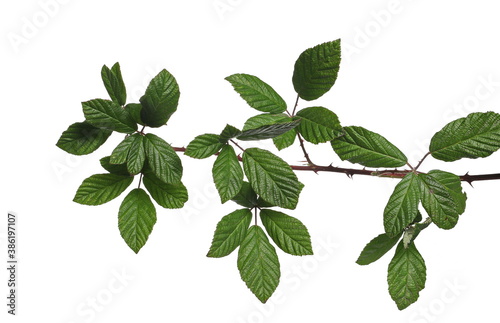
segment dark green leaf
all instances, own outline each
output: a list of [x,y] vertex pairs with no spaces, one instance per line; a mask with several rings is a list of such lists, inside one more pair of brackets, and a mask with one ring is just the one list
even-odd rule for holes
[[144,126],[144,123],[141,118],[142,105],[141,104],[133,103],[129,103],[131,104],[127,104],[124,108],[130,115],[131,117],[136,123]]
[[314,144],[323,143],[335,139],[343,134],[343,129],[335,113],[323,107],[310,107],[301,110],[295,115],[302,120],[297,129],[304,139]]
[[456,175],[451,173],[438,170],[432,170],[427,174],[432,177],[444,186],[445,186],[448,191],[453,198],[456,206],[457,206],[457,211],[460,216],[465,210],[467,197],[465,192],[462,191],[462,187],[460,178]]
[[222,143],[227,143],[229,139],[231,139],[237,137],[241,132],[240,130],[230,125],[226,125],[226,126],[222,132],[221,132],[219,140]]
[[184,153],[186,155],[190,157],[200,159],[207,158],[215,154],[222,148],[224,144],[220,140],[220,136],[215,134],[203,134],[198,136],[188,144]]
[[244,131],[237,137],[237,139],[245,141],[258,140],[262,140],[276,137],[287,132],[288,131],[296,127],[300,124],[300,120],[296,120],[292,122],[267,125],[263,126],[256,129],[252,129]]
[[225,78],[230,82],[235,90],[251,107],[263,112],[276,113],[280,113],[286,110],[286,103],[276,92],[271,86],[254,76],[246,74],[234,74]]
[[280,212],[268,209],[264,209],[260,211],[260,217],[267,232],[278,247],[288,254],[300,256],[305,255],[312,255],[313,253],[310,236],[308,230],[300,220]]
[[426,277],[426,268],[424,260],[412,242],[407,248],[404,248],[403,242],[400,242],[396,250],[395,254],[388,267],[388,278],[389,292],[392,298],[396,303],[399,310],[403,310],[413,303],[416,302],[419,296],[419,292],[425,287]]
[[121,175],[129,176],[130,174],[128,171],[127,166],[125,163],[121,164],[111,164],[110,160],[111,158],[112,157],[108,156],[101,159],[100,158],[100,163],[102,167],[110,173],[114,174]]
[[331,89],[335,82],[338,74],[341,57],[341,50],[340,39],[334,41],[321,44],[306,50],[300,55],[295,64],[292,81],[295,90],[302,99],[309,101],[319,98]]
[[274,292],[279,283],[280,275],[280,264],[275,249],[270,243],[263,230],[259,227],[254,225],[249,228],[245,238],[242,242],[239,249],[237,262],[241,277],[247,286],[262,303],[266,302]]
[[378,134],[365,129],[361,127],[352,126],[348,127],[343,127],[345,135],[335,139],[331,142],[333,148],[339,157],[343,160],[347,160],[353,163],[357,163],[369,167],[399,167],[407,164],[407,158],[399,149],[382,136]]
[[96,127],[115,131],[123,133],[131,133],[137,131],[137,125],[128,112],[115,102],[101,99],[94,99],[86,102],[82,102],[82,106],[86,121]]
[[300,193],[303,187],[302,183],[298,181],[297,177],[293,171],[287,163],[267,150],[256,148],[247,148],[243,155],[243,166],[245,174],[255,192],[261,196],[267,201],[277,206],[289,209],[293,209],[296,207]]
[[133,182],[133,176],[128,176],[112,174],[96,174],[85,179],[78,189],[73,200],[75,202],[86,205],[100,205],[112,200],[118,196]]
[[371,240],[364,248],[361,253],[356,262],[357,264],[362,265],[367,265],[372,263],[376,261],[386,254],[390,250],[395,246],[401,237],[402,233],[400,233],[394,237],[390,237],[384,233]]
[[160,127],[167,123],[172,114],[177,110],[178,102],[180,96],[179,87],[173,75],[164,69],[158,75],[153,78],[147,88],[144,96],[140,98],[141,106],[142,104],[141,118],[144,123],[150,127]]
[[183,169],[180,158],[171,146],[161,138],[153,134],[149,133],[144,136],[144,145],[146,154],[146,158],[149,166],[153,172],[162,182],[175,184],[181,180]]
[[122,141],[121,141],[113,151],[111,155],[110,162],[114,164],[122,164],[127,162],[127,158],[131,147],[133,142],[136,140],[136,136],[141,136],[138,134],[134,135],[128,136]]
[[146,192],[143,189],[138,188],[131,191],[124,199],[120,207],[118,217],[118,222],[120,233],[122,237],[130,248],[136,253],[144,246],[156,222],[156,211],[154,206]]
[[280,150],[284,149],[292,145],[295,141],[296,135],[297,137],[296,129],[291,129],[293,130],[288,131],[281,135],[274,138],[273,137],[273,141],[277,149]]
[[208,251],[207,257],[211,257],[218,258],[226,256],[230,254],[241,244],[245,237],[253,215],[249,209],[239,209],[223,217],[217,225],[209,252]]
[[127,157],[127,167],[130,174],[138,174],[142,169],[144,165],[146,157],[144,145],[143,142],[145,141],[143,140],[144,136],[140,134],[135,134],[130,137],[135,137],[135,139],[132,143]]
[[258,197],[257,202],[257,206],[260,208],[265,208],[274,207],[277,206],[273,204],[266,201],[261,197]]
[[181,181],[174,184],[166,183],[162,181],[154,175],[152,171],[144,173],[143,181],[144,185],[150,194],[153,199],[161,206],[165,208],[172,209],[182,208],[188,199],[188,193],[186,188]]
[[109,95],[113,101],[117,103],[121,106],[125,105],[126,101],[126,89],[123,80],[121,72],[119,63],[115,63],[110,70],[105,64],[102,68],[101,73],[102,80]]
[[235,195],[231,200],[244,207],[253,208],[258,205],[257,199],[257,195],[254,191],[251,186],[248,182],[243,181],[241,188],[238,194]]
[[439,228],[446,229],[451,229],[457,224],[459,216],[458,210],[459,208],[454,199],[447,188],[432,176],[425,174],[419,174],[422,205],[432,220]]
[[219,194],[222,204],[234,197],[240,191],[243,181],[243,171],[233,148],[229,145],[225,145],[220,152],[213,166],[212,173],[214,182]]
[[384,225],[386,233],[389,237],[393,237],[401,233],[405,227],[412,223],[417,216],[418,212],[418,207],[420,195],[420,186],[418,178],[415,173],[411,172],[406,175],[396,186],[384,210]]
[[112,131],[104,129],[97,128],[86,122],[78,122],[80,123],[75,123],[69,126],[67,130],[63,132],[60,138],[56,144],[57,147],[73,155],[84,155],[92,153],[105,143],[109,136],[111,135]]
[[476,158],[487,157],[500,148],[500,114],[492,112],[480,113],[480,112],[470,114],[466,117],[458,119],[449,123],[432,137],[429,150],[434,158],[445,161],[454,161],[463,158]]

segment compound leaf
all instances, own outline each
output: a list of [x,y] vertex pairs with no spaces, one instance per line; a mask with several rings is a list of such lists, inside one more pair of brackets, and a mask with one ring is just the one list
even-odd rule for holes
[[293,75],[292,79],[295,90],[302,99],[309,101],[317,99],[329,91],[334,84],[337,78],[341,57],[341,48],[340,39],[334,41],[324,43],[308,49],[301,53],[301,54],[295,63]]
[[73,200],[75,202],[86,205],[100,205],[112,200],[121,194],[133,181],[133,177],[129,176],[113,174],[95,174],[85,179],[79,187]]
[[478,158],[487,157],[500,148],[500,114],[493,112],[477,112],[456,120],[449,123],[432,137],[429,150],[434,158],[445,161],[454,161],[463,158],[469,158],[473,159]]
[[84,155],[92,153],[105,143],[108,138],[113,132],[110,130],[97,128],[87,122],[79,122],[71,125],[64,131],[56,144],[57,147],[73,155]]
[[280,113],[286,110],[286,103],[276,92],[272,87],[258,78],[258,77],[246,74],[234,74],[225,78],[228,82],[229,81],[235,90],[251,107],[263,112],[276,113]]
[[268,209],[262,209],[260,213],[260,217],[267,232],[278,247],[288,254],[300,256],[305,255],[312,255],[313,253],[310,236],[308,230],[300,220],[280,212]]
[[237,263],[241,278],[245,282],[247,286],[262,303],[266,302],[274,292],[279,283],[280,275],[280,266],[277,254],[275,249],[270,243],[263,230],[258,226],[254,225],[249,228],[246,235],[239,248]]
[[352,163],[357,163],[369,167],[399,167],[407,164],[407,157],[395,146],[382,136],[361,127],[353,126],[348,127],[343,127],[344,135],[331,141],[332,146],[339,157],[343,160],[347,160]]
[[154,206],[146,192],[140,188],[136,188],[127,195],[120,206],[118,217],[118,224],[121,236],[132,250],[136,253],[144,246],[156,222],[156,211]]
[[252,219],[252,212],[248,209],[239,209],[223,217],[219,222],[216,227],[210,249],[206,257],[211,257],[218,258],[226,256],[233,252],[243,241],[247,233],[248,228]]

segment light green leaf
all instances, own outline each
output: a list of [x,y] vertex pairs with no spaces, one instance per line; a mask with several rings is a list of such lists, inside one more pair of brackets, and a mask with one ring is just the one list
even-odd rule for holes
[[412,242],[416,239],[420,232],[429,226],[432,222],[432,221],[427,222],[427,221],[423,223],[417,223],[411,226],[406,230],[404,231],[404,235],[402,241],[404,245],[405,248],[408,248]]
[[295,64],[292,80],[295,90],[302,99],[309,101],[317,99],[329,91],[336,81],[341,59],[341,48],[340,39],[331,42],[327,42],[306,50],[300,55]]
[[267,150],[256,148],[247,148],[243,155],[243,166],[245,174],[255,192],[267,201],[277,206],[289,209],[295,209],[301,191],[303,187],[302,183],[298,181],[297,177],[293,171],[287,163]]
[[251,208],[253,208],[258,205],[257,196],[257,195],[254,191],[249,183],[245,181],[243,181],[241,188],[238,194],[235,195],[231,200],[240,205],[244,207]]
[[241,244],[245,237],[253,215],[249,209],[239,209],[223,217],[217,225],[209,252],[208,251],[207,257],[212,257],[217,258],[224,257],[230,254]]
[[203,134],[196,137],[188,144],[184,153],[186,155],[193,158],[202,159],[207,158],[215,154],[222,148],[224,144],[220,140],[220,136],[215,134]]
[[308,230],[300,220],[280,212],[268,209],[262,209],[260,212],[260,217],[267,232],[278,247],[288,254],[300,256],[305,255],[312,255],[313,253],[310,236]]
[[262,126],[258,128],[244,131],[241,134],[237,136],[237,139],[244,141],[259,140],[274,138],[289,131],[289,130],[293,129],[299,125],[301,121],[300,120],[296,120],[291,122],[285,123],[281,123],[269,125]]
[[139,99],[142,106],[141,115],[142,120],[148,127],[159,127],[165,125],[171,116],[177,109],[179,98],[180,96],[179,87],[173,75],[166,70],[164,69],[152,79],[147,88],[144,96]]
[[188,193],[186,188],[181,181],[174,184],[164,182],[154,175],[152,171],[148,171],[144,172],[143,183],[153,199],[161,206],[165,208],[172,209],[182,208],[188,199]]
[[101,73],[102,79],[106,89],[112,100],[117,103],[121,106],[125,105],[127,96],[126,91],[121,72],[119,63],[115,63],[110,70],[105,64],[102,68]]
[[302,120],[297,129],[304,139],[314,144],[323,143],[334,139],[342,135],[343,135],[343,129],[335,113],[323,107],[310,107],[301,110],[295,115]]
[[136,253],[144,246],[156,222],[156,211],[154,206],[146,192],[139,188],[138,188],[131,191],[124,199],[120,207],[118,217],[118,224],[121,236],[132,250]]
[[224,144],[228,142],[230,138],[231,139],[237,137],[241,132],[240,130],[228,124],[221,133],[220,136],[219,141]]
[[451,173],[438,170],[432,170],[427,174],[432,177],[444,186],[448,191],[453,198],[456,206],[457,206],[457,211],[460,216],[465,210],[467,197],[466,193],[462,191],[462,187],[460,177],[456,175]]
[[234,74],[225,78],[225,79],[230,82],[235,90],[251,107],[263,112],[276,113],[280,113],[286,110],[286,103],[276,92],[271,86],[254,76],[246,74]]
[[96,127],[115,131],[123,133],[131,133],[137,131],[137,125],[129,113],[116,103],[112,101],[100,99],[94,99],[86,102],[82,102],[82,106],[86,121]]
[[454,161],[463,158],[468,158],[475,159],[489,156],[500,148],[500,114],[492,112],[479,112],[470,114],[466,117],[458,119],[449,123],[432,137],[429,150],[434,158],[445,161]]
[[73,200],[75,202],[86,205],[100,205],[112,200],[118,196],[133,182],[133,176],[128,176],[112,174],[96,174],[85,179],[78,189]]
[[420,195],[420,184],[417,175],[411,171],[397,184],[384,210],[384,223],[385,231],[389,237],[394,237],[401,233],[405,227],[412,223],[417,216],[418,212],[418,207]]
[[286,123],[293,122],[292,118],[291,118],[285,114],[274,114],[264,113],[249,118],[245,123],[243,127],[243,131],[260,128],[260,127],[279,123]]
[[400,233],[394,237],[390,237],[384,233],[371,240],[364,248],[361,253],[356,262],[357,264],[362,265],[367,265],[372,263],[376,261],[386,254],[390,250],[397,244],[401,237],[402,233]]
[[219,194],[222,204],[234,197],[240,191],[243,181],[243,171],[233,148],[229,145],[225,145],[220,152],[213,166],[212,173],[214,182]]
[[113,164],[110,162],[111,156],[107,156],[100,159],[100,163],[102,167],[110,173],[114,174],[121,175],[129,176],[130,174],[128,171],[127,166],[125,163],[121,164]]
[[149,133],[144,136],[144,145],[148,164],[153,172],[162,182],[175,184],[181,180],[183,169],[180,158],[171,146],[161,138],[153,134]]
[[274,292],[278,285],[281,273],[279,261],[275,249],[270,243],[263,230],[259,227],[254,225],[249,228],[246,235],[239,248],[237,265],[240,272],[240,276],[247,286],[262,303],[266,302]]
[[388,267],[388,278],[389,292],[392,298],[396,303],[399,310],[403,310],[413,303],[416,302],[419,296],[419,292],[425,287],[426,277],[426,268],[424,260],[412,242],[407,248],[404,248],[403,242],[400,242],[396,250],[395,254]]
[[342,136],[331,141],[332,146],[339,157],[343,160],[347,160],[353,163],[357,163],[369,167],[399,167],[407,164],[407,157],[395,146],[382,136],[361,127],[353,126],[343,128],[345,134]]
[[447,188],[432,176],[425,174],[419,174],[422,205],[432,220],[439,228],[446,229],[451,229],[457,224],[459,216],[458,210],[459,208],[454,199]]
[[64,131],[56,144],[57,147],[73,155],[84,155],[92,153],[105,143],[108,138],[113,132],[109,130],[97,128],[86,122],[78,122],[70,125],[66,131]]

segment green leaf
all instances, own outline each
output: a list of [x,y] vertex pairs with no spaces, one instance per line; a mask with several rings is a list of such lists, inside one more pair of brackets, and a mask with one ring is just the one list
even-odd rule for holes
[[130,174],[128,171],[127,166],[125,163],[121,164],[113,164],[110,162],[111,156],[107,156],[100,159],[100,163],[102,167],[110,173],[114,174],[121,175],[129,176]]
[[335,139],[343,134],[343,129],[335,113],[323,107],[310,107],[301,110],[295,115],[301,119],[301,122],[297,128],[297,129],[304,139],[314,144],[323,143]]
[[331,141],[332,146],[339,157],[343,160],[347,160],[352,163],[357,163],[369,167],[399,167],[407,164],[407,157],[395,146],[382,136],[361,127],[353,126],[343,128],[345,135]]
[[113,151],[111,155],[110,162],[114,164],[122,164],[127,162],[127,158],[132,144],[136,139],[137,134],[135,135],[128,136],[122,141],[121,141]]
[[148,164],[155,175],[162,181],[166,183],[176,183],[181,180],[183,169],[180,158],[171,146],[161,138],[153,134],[149,133],[144,136],[144,145]]
[[219,141],[224,144],[228,142],[228,140],[237,137],[240,133],[241,135],[241,131],[238,129],[228,124],[221,133],[220,136]]
[[121,236],[132,250],[136,253],[144,246],[156,222],[156,211],[154,206],[146,192],[139,188],[138,188],[131,191],[124,199],[120,207],[118,217],[118,224]]
[[224,203],[234,197],[240,191],[243,181],[243,172],[238,159],[234,150],[231,145],[225,145],[222,149],[215,162],[212,169],[213,179],[221,199],[221,203]]
[[432,177],[444,186],[448,191],[453,198],[454,202],[457,207],[457,211],[460,216],[465,210],[467,197],[466,193],[462,191],[462,187],[460,177],[456,175],[451,173],[438,170],[432,170],[427,174]]
[[263,126],[256,129],[252,129],[244,131],[236,138],[243,141],[260,140],[274,138],[280,135],[285,133],[290,130],[293,129],[299,125],[301,121],[300,120],[296,120],[291,122],[285,123],[281,123]]
[[466,117],[458,119],[449,123],[432,137],[429,150],[434,158],[445,161],[454,161],[463,158],[468,158],[475,159],[489,156],[500,148],[500,114],[492,112],[479,112],[470,114]]
[[167,123],[172,114],[177,110],[178,103],[180,95],[179,87],[173,75],[170,74],[167,70],[163,69],[159,74],[152,79],[147,88],[144,96],[139,99],[142,106],[141,118],[146,125],[150,127],[160,127]]
[[66,131],[64,131],[56,144],[57,147],[73,155],[84,155],[92,153],[105,143],[108,138],[113,132],[109,130],[97,128],[86,122],[78,122],[70,125]]
[[258,205],[257,196],[257,195],[254,191],[249,183],[243,180],[241,188],[238,194],[235,195],[231,200],[240,205],[244,207],[251,208],[253,208]]
[[421,199],[422,205],[432,220],[439,228],[446,229],[451,229],[457,224],[459,216],[458,210],[459,208],[454,199],[447,188],[432,176],[425,174],[419,174],[418,176],[420,179]]
[[243,131],[260,128],[260,127],[279,123],[286,123],[293,122],[293,119],[285,114],[273,114],[263,113],[265,114],[260,114],[252,117],[248,119],[245,123],[243,127]]
[[300,256],[305,255],[312,255],[313,253],[310,236],[308,230],[300,220],[277,211],[266,209],[262,209],[260,212],[260,217],[267,232],[278,247],[288,254]]
[[129,113],[116,103],[112,101],[100,99],[94,99],[86,102],[82,102],[83,111],[87,122],[98,128],[102,128],[123,133],[131,133],[137,131],[137,125]]
[[224,257],[230,254],[241,244],[245,237],[253,215],[249,209],[239,209],[223,217],[218,223],[215,231],[210,249],[207,255],[207,257],[219,258]]
[[152,171],[144,172],[143,183],[153,199],[161,206],[165,208],[172,209],[182,208],[188,199],[188,193],[186,188],[182,182],[178,182],[174,184],[164,182],[154,175]]
[[416,174],[412,172],[410,172],[397,184],[384,210],[384,223],[385,231],[389,237],[393,237],[401,233],[405,227],[412,223],[417,216],[418,212],[418,207],[420,195],[420,186],[418,178]]
[[102,68],[101,73],[102,80],[109,95],[113,101],[117,103],[121,106],[125,105],[127,95],[121,72],[119,63],[115,63],[110,70],[105,64]]
[[124,108],[130,115],[131,117],[136,123],[144,126],[145,125],[141,118],[142,105],[141,104],[133,103],[129,103],[131,104],[127,104]]
[[133,182],[133,176],[128,176],[112,174],[95,174],[85,179],[78,189],[73,200],[75,202],[86,205],[100,205],[112,200],[118,196]]
[[300,55],[295,64],[292,80],[295,90],[302,99],[309,101],[317,99],[329,91],[336,81],[341,59],[341,48],[340,39],[331,42],[327,42],[306,50]]
[[239,249],[237,263],[241,278],[245,282],[247,286],[262,303],[266,302],[274,292],[278,285],[281,273],[279,261],[275,249],[270,243],[263,230],[259,227],[254,225],[249,228],[245,238],[242,242]]
[[419,292],[425,287],[426,277],[426,268],[424,260],[412,242],[407,248],[404,248],[403,242],[400,242],[396,250],[395,254],[388,267],[388,278],[389,292],[392,298],[396,303],[399,310],[403,310],[413,303],[416,302],[419,296]]
[[387,234],[383,233],[373,239],[365,246],[357,260],[356,263],[360,265],[367,265],[372,263],[376,261],[386,254],[390,250],[395,246],[403,234],[401,233],[393,237],[389,237]]
[[278,150],[282,150],[292,145],[295,141],[295,139],[297,135],[296,129],[291,129],[293,130],[288,131],[281,135],[274,138],[273,139],[274,144]]
[[225,79],[230,82],[235,90],[251,107],[263,112],[276,113],[280,113],[286,110],[287,107],[285,102],[276,92],[271,86],[254,76],[246,74],[234,74],[225,78]]
[[224,145],[221,141],[219,135],[213,134],[203,134],[196,137],[188,144],[184,153],[186,155],[193,158],[202,159],[207,158],[217,153]]
[[138,174],[143,168],[146,156],[143,141],[143,135],[136,133],[125,138],[113,151],[110,160],[111,163],[116,164],[122,164],[126,163],[129,174]]
[[412,242],[416,239],[420,232],[426,228],[430,225],[431,221],[427,222],[427,221],[423,223],[417,223],[413,225],[406,230],[405,229],[404,235],[402,241],[404,245],[405,248],[408,248]]
[[245,174],[255,192],[265,200],[277,206],[289,209],[295,209],[301,191],[303,187],[302,183],[298,181],[297,177],[293,171],[287,163],[267,150],[256,148],[247,148],[243,155],[243,166]]

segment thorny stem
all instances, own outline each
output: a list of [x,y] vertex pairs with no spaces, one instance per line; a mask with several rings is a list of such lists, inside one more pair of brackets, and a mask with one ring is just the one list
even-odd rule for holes
[[415,168],[415,170],[417,170],[423,162],[431,153],[429,152],[427,152],[424,156],[419,162]]
[[[315,164],[313,165],[290,165],[291,169],[298,171],[329,172],[346,174],[349,178],[355,175],[359,175],[389,178],[402,178],[412,170],[385,169],[381,170],[354,169],[348,168],[336,167],[331,165],[327,166],[320,166]],[[500,173],[485,174],[477,175],[469,175],[467,172],[465,175],[459,176],[460,180],[467,182],[470,184],[475,181],[500,180]],[[183,147],[173,147],[174,150],[178,152],[183,152],[187,149]],[[242,157],[238,156],[239,161],[242,161]]]
[[305,148],[304,141],[301,135],[297,133],[297,138],[298,136],[300,146],[304,154],[304,156],[307,162],[310,166],[316,166],[316,164],[314,164],[310,158],[308,153],[307,152]]

